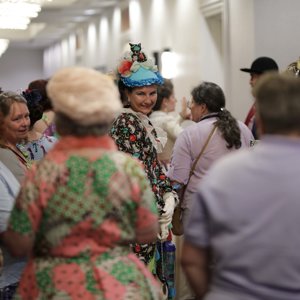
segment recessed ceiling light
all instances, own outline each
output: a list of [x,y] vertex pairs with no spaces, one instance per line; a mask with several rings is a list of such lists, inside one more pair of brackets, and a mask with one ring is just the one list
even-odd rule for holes
[[84,11],[84,15],[91,16],[91,15],[95,15],[98,11],[94,9],[88,9]]

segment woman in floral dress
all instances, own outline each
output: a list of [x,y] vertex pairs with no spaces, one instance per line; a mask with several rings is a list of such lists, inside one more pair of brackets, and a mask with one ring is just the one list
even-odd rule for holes
[[32,300],[37,299],[57,299],[112,300],[135,299],[151,300],[162,299],[158,283],[142,262],[132,252],[128,244],[135,241],[145,243],[154,241],[158,232],[157,210],[153,202],[153,195],[143,169],[139,162],[118,150],[113,140],[106,134],[116,113],[121,107],[116,87],[110,78],[94,70],[80,67],[60,69],[51,79],[48,85],[48,92],[57,113],[56,125],[61,138],[47,156],[30,170],[18,197],[9,224],[9,229],[1,237],[15,255],[29,254],[30,258],[21,279],[16,299]]
[[[110,135],[115,141],[119,150],[128,153],[142,162],[152,188],[152,191],[155,197],[155,203],[159,211],[160,232],[158,236],[158,241],[162,242],[167,240],[170,232],[169,228],[177,199],[177,195],[173,190],[169,180],[165,174],[164,169],[158,159],[157,154],[162,151],[163,147],[166,142],[166,133],[158,128],[154,128],[148,117],[157,99],[157,85],[163,84],[163,80],[156,67],[150,59],[140,50],[138,54],[133,48],[140,48],[140,44],[131,44],[131,52],[125,53],[118,67],[118,83],[121,96],[125,107],[115,120],[110,131]],[[155,274],[160,273],[157,269],[155,258],[156,256],[156,243],[138,244],[133,245],[133,250],[142,261],[147,264],[150,270]]]

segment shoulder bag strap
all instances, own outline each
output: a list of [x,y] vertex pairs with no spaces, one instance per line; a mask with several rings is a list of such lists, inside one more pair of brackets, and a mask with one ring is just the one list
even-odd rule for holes
[[184,185],[181,195],[180,200],[179,206],[183,200],[183,197],[190,180],[191,177],[200,158],[204,152],[212,136],[215,131],[217,126],[215,124],[208,137],[206,140],[206,141],[197,157],[193,164],[189,174],[189,177],[186,185]]

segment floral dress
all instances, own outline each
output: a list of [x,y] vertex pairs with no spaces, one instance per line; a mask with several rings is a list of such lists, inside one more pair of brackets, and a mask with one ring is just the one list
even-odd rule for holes
[[[159,140],[157,140],[157,134],[149,119],[144,115],[132,111],[129,109],[119,115],[114,122],[110,131],[110,135],[115,141],[119,150],[128,153],[139,160],[143,163],[155,197],[155,201],[159,211],[162,212],[164,205],[163,195],[167,192],[172,192],[172,188],[169,179],[165,174],[164,170],[157,157],[157,151]],[[154,258],[155,252],[155,244],[136,244],[133,248],[133,250],[141,260],[148,264],[152,272],[156,274]]]
[[35,239],[30,259],[23,273],[17,293],[16,299],[32,300],[37,299],[69,299],[100,300],[147,299],[152,300],[161,299],[159,285],[147,268],[131,251],[129,243],[135,239],[137,231],[141,235],[157,222],[157,210],[153,202],[153,196],[146,176],[140,163],[125,154],[118,151],[112,139],[107,136],[98,138],[92,137],[81,138],[67,137],[61,138],[47,156],[29,171],[11,215],[9,228],[22,235],[32,235]]

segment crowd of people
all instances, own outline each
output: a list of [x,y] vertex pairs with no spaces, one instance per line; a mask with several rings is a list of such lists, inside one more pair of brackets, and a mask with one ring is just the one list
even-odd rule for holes
[[[171,80],[162,77],[156,65],[139,44],[130,43],[130,50],[125,52],[120,59],[113,77],[87,67],[66,67],[59,70],[50,78],[33,80],[22,93],[7,91],[2,87],[0,94],[0,244],[1,252],[0,299],[33,299],[180,300],[272,300],[295,300],[300,298],[298,284],[300,280],[298,247],[300,241],[297,233],[300,204],[298,200],[298,164],[300,149],[300,61],[293,62],[281,73],[275,60],[269,57],[260,57],[254,60],[250,68],[240,70],[249,73],[254,102],[244,122],[236,119],[226,107],[226,99],[222,88],[214,82],[202,81],[191,90],[189,100],[181,99],[181,110],[177,114],[175,89]],[[175,209],[180,208],[184,230],[182,236],[175,236],[172,230],[172,220]]]

